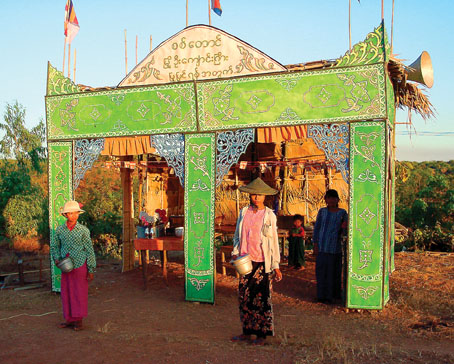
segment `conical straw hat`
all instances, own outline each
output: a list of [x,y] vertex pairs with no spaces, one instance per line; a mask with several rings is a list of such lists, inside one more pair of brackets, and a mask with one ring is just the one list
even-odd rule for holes
[[251,194],[264,195],[274,195],[278,193],[278,190],[272,188],[268,185],[260,178],[256,178],[251,182],[248,185],[239,187],[239,191]]

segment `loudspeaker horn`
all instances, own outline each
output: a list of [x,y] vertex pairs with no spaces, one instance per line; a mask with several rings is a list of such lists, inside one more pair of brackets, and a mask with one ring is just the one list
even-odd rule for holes
[[431,59],[429,53],[425,51],[423,51],[417,60],[414,61],[408,68],[407,75],[407,79],[413,81],[420,83],[430,88],[433,86],[433,71]]

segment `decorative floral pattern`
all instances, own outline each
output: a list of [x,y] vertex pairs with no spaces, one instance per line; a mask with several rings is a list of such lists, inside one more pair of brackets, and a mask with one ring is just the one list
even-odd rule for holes
[[271,304],[272,282],[268,273],[265,273],[264,263],[259,263],[254,267],[253,271],[249,274],[241,277],[239,283],[239,302],[240,318],[243,325],[243,334],[253,334],[261,336],[272,336],[274,332],[272,302]]
[[220,185],[224,177],[228,172],[233,164],[238,162],[240,157],[246,150],[250,143],[254,141],[254,129],[242,129],[244,130],[228,131],[217,134],[217,149],[216,174],[216,186]]
[[75,156],[75,172],[73,182],[73,189],[76,190],[80,182],[83,178],[87,170],[89,170],[97,159],[104,148],[105,139],[93,139],[91,140],[83,139],[81,140],[76,140],[74,148]]
[[341,173],[344,180],[348,183],[349,181],[349,129],[347,124],[333,124],[329,125],[308,125],[308,136],[313,139],[317,146],[319,148],[324,151],[326,158],[332,161]]

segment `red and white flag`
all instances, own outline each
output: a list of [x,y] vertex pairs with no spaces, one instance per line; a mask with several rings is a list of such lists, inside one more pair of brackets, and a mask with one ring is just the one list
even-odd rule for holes
[[67,3],[65,7],[65,15],[64,30],[64,34],[66,38],[66,43],[70,45],[72,41],[77,34],[80,28],[75,12],[72,0],[67,0]]

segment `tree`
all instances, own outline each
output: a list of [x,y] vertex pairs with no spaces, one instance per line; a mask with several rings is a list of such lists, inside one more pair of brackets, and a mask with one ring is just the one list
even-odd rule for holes
[[4,123],[0,123],[0,129],[5,133],[0,143],[0,153],[4,159],[10,158],[14,158],[18,163],[22,167],[30,163],[32,168],[36,170],[40,169],[39,161],[46,157],[46,151],[42,144],[45,142],[45,126],[42,118],[38,124],[29,131],[25,125],[25,119],[26,109],[16,101],[12,105],[7,103],[4,115]]
[[43,170],[42,167],[46,154],[46,150],[43,146],[45,139],[45,130],[44,123],[41,119],[38,125],[29,130],[25,127],[25,108],[16,101],[14,104],[7,104],[4,115],[3,122],[0,122],[0,131],[4,132],[0,144],[0,228],[4,228],[3,210],[12,196],[25,196],[31,194],[37,190],[37,186],[32,185],[31,175],[33,172],[42,174]]

